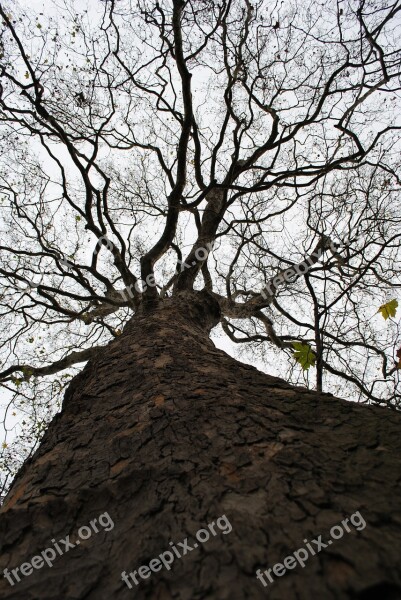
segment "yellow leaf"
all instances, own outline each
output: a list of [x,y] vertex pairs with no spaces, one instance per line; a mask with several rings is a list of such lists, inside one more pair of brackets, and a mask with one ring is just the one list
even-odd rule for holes
[[2,443],[2,448],[4,449],[8,447],[7,443],[5,442]]
[[398,306],[398,302],[395,298],[386,303],[380,306],[380,307],[377,312],[380,312],[385,320],[386,320],[390,317],[395,317],[396,313],[396,310]]
[[26,71],[25,76],[26,79],[29,79],[30,77],[30,75],[28,71]]
[[316,354],[308,344],[304,344],[301,342],[293,342],[293,347],[295,351],[293,352],[293,356],[297,362],[301,365],[303,370],[308,370],[311,366],[315,366],[316,360]]

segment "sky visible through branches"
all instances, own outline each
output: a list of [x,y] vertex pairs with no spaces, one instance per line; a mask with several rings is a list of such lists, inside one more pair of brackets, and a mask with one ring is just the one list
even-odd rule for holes
[[[400,60],[401,7],[399,2],[341,1],[191,0],[187,1],[65,0],[24,2],[0,2],[1,24],[0,51],[0,229],[0,399],[3,412],[2,463],[5,487],[21,461],[38,443],[48,422],[60,407],[65,386],[86,361],[120,333],[135,311],[185,290],[206,288],[220,304],[223,319],[212,335],[216,344],[243,360],[294,383],[361,402],[400,407],[398,353],[401,343],[396,304],[385,320],[379,307],[400,297]],[[307,271],[288,278],[283,274],[306,262]],[[212,246],[206,260],[198,260],[199,249]]]

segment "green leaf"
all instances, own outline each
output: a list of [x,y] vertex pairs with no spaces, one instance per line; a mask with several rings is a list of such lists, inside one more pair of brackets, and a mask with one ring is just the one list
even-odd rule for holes
[[33,371],[31,369],[27,368],[23,368],[22,371],[24,375],[24,376],[28,381],[33,374]]
[[396,310],[398,306],[398,302],[395,298],[386,303],[380,306],[380,307],[377,312],[380,312],[385,320],[386,320],[390,317],[395,317],[396,313]]
[[76,217],[75,215],[75,219],[76,221],[80,221],[81,220],[81,216],[77,215]]
[[316,361],[316,354],[308,344],[304,344],[301,342],[293,342],[292,346],[293,345],[295,352],[293,352],[293,356],[297,362],[301,365],[304,371],[309,369],[310,367],[315,365]]

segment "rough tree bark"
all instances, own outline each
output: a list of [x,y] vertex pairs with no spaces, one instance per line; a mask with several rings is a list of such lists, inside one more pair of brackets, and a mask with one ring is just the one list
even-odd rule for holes
[[[401,512],[400,505],[401,453],[401,415],[385,409],[358,405],[294,386],[239,363],[213,346],[208,334],[219,318],[218,304],[206,293],[183,293],[146,313],[136,315],[102,355],[90,361],[68,388],[62,411],[53,420],[37,452],[21,469],[2,507],[0,524],[1,568],[15,568],[52,545],[51,540],[64,538],[107,510],[115,525],[114,530],[98,533],[57,559],[52,568],[44,567],[12,587],[4,577],[0,582],[0,597],[6,600],[202,599],[308,599],[401,599]],[[255,577],[255,569],[271,567],[321,533],[324,539],[331,527],[358,510],[368,524],[363,531],[352,531],[307,561],[305,568],[294,568],[265,589]],[[217,535],[180,560],[129,589],[121,579],[121,571],[131,572],[169,548],[169,541],[180,542],[225,513],[234,530],[227,535]]]

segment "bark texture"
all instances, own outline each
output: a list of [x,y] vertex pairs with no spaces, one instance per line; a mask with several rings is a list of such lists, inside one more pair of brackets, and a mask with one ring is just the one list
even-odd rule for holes
[[[17,567],[68,534],[74,542],[77,530],[107,510],[115,525],[110,532],[101,531],[55,560],[53,568],[45,566],[11,586],[4,577],[0,581],[0,597],[5,600],[215,599],[328,600],[401,600],[401,415],[385,409],[355,405],[326,394],[313,393],[243,365],[214,347],[208,332],[219,320],[218,307],[207,294],[185,293],[154,308],[150,314],[138,314],[98,358],[91,360],[69,386],[61,413],[54,418],[37,452],[19,473],[0,512],[0,569]],[[330,528],[358,510],[367,523],[365,530],[349,532],[306,562],[305,569],[298,566],[265,588],[255,577],[255,570],[271,567],[318,535],[327,540]],[[173,564],[170,571],[162,570],[130,589],[121,579],[121,571],[134,571],[169,549],[170,540],[176,543],[188,537],[191,546],[196,532],[225,513],[234,529],[226,536],[220,533]]]

